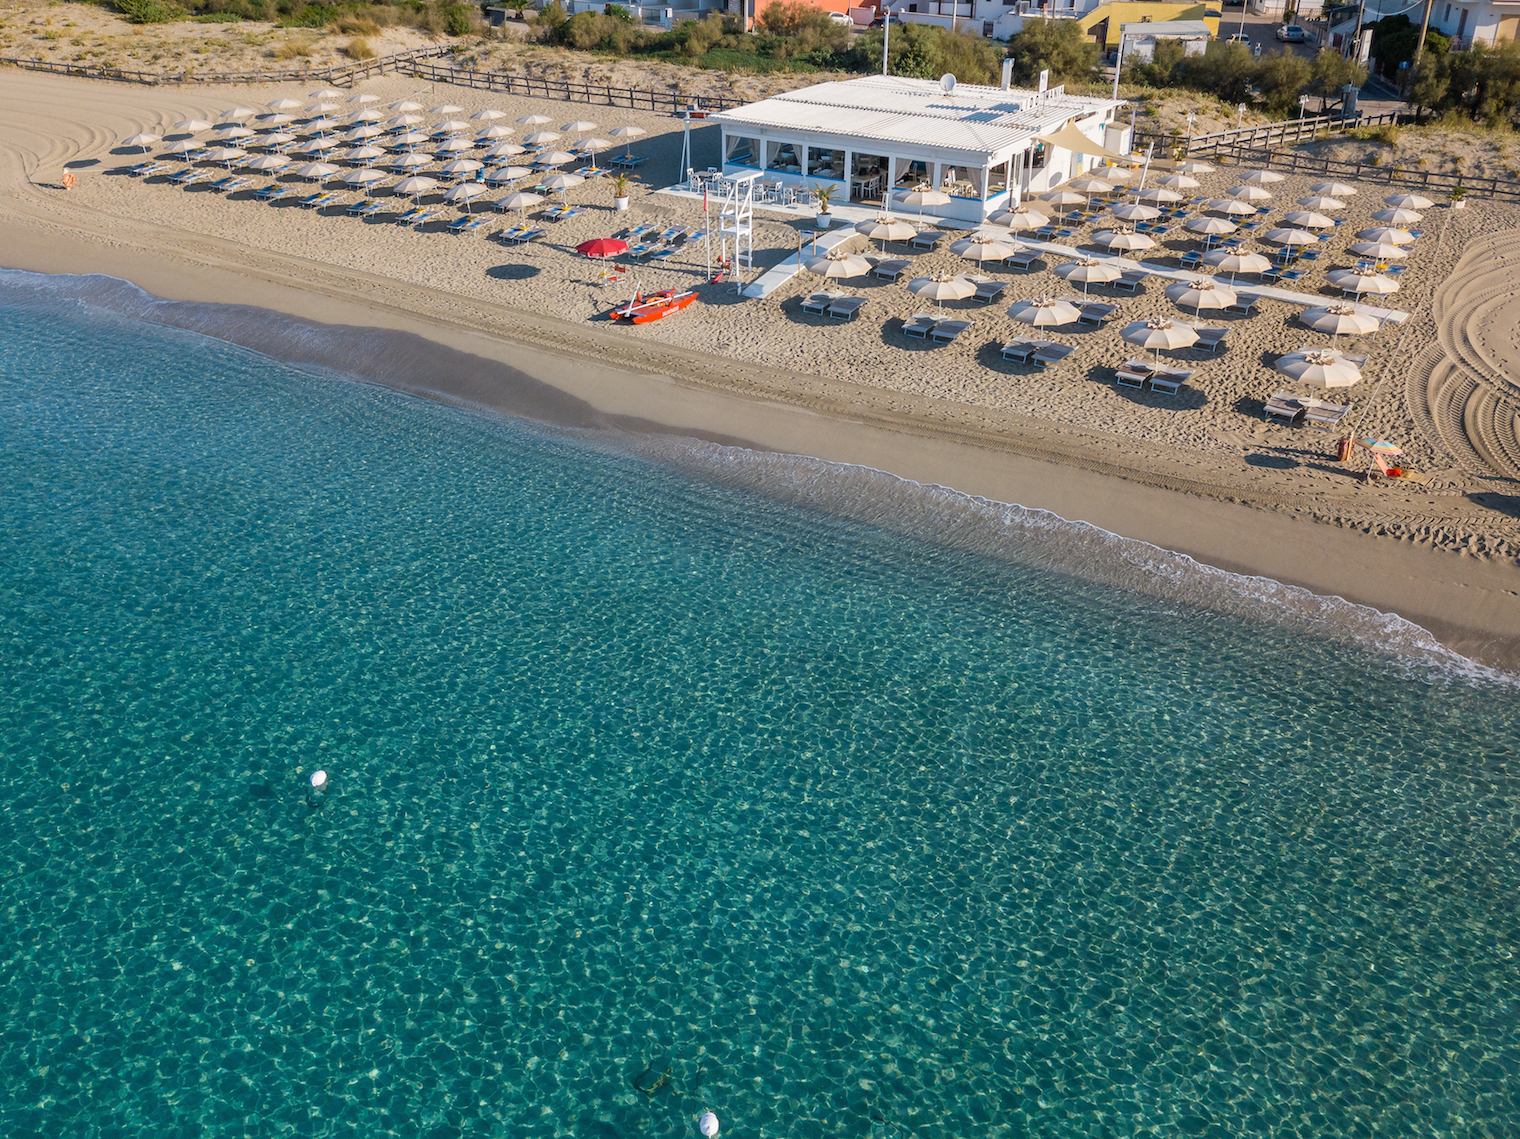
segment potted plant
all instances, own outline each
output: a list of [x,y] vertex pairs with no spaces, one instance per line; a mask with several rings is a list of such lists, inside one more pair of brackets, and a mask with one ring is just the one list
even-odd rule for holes
[[818,228],[827,228],[830,224],[831,219],[829,213],[830,201],[837,190],[836,186],[815,184],[812,189],[819,208],[817,219]]
[[629,207],[629,198],[628,193],[629,177],[626,172],[620,172],[614,178],[612,183],[614,206],[615,211],[626,211]]
[[1451,190],[1448,195],[1451,209],[1465,209],[1465,197],[1467,193],[1467,189],[1459,185]]

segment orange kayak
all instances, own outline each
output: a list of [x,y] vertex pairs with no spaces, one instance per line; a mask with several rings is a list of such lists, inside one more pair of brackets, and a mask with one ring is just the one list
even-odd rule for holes
[[667,315],[685,308],[697,299],[697,293],[693,291],[679,293],[674,290],[663,290],[644,296],[640,294],[613,309],[611,314],[613,318],[637,324],[646,323],[661,319]]

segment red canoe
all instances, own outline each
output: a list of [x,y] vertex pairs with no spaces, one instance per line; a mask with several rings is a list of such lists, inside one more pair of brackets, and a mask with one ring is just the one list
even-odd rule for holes
[[611,317],[637,324],[652,322],[687,307],[697,299],[697,293],[693,291],[679,293],[674,290],[664,290],[644,296],[639,295],[612,310]]

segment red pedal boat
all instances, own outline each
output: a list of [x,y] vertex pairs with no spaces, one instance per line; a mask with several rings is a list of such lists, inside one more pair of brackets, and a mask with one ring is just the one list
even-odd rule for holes
[[647,295],[637,294],[630,300],[612,310],[611,315],[614,319],[627,321],[634,324],[649,323],[685,308],[697,299],[696,291],[680,292],[673,290],[663,290]]

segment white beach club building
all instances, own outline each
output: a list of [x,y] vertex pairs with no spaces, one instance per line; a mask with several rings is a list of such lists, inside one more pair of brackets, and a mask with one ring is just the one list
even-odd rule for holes
[[951,196],[951,202],[931,211],[942,217],[977,222],[1031,194],[1043,192],[1105,161],[1129,162],[1131,127],[1114,121],[1120,103],[1103,98],[1068,95],[1059,87],[1043,92],[894,77],[875,76],[811,86],[708,116],[722,126],[724,174],[760,170],[764,180],[803,186],[834,184],[837,200],[877,204],[895,192],[928,183]]

